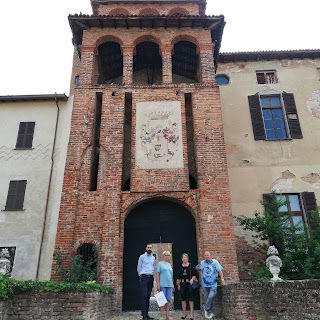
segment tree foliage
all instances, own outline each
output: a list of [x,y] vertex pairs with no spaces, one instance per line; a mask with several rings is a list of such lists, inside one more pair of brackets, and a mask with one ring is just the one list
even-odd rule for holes
[[[292,280],[301,279],[311,279],[320,278],[320,216],[318,211],[311,213],[310,225],[312,225],[312,229],[307,225],[300,227],[295,227],[291,226],[290,222],[292,214],[289,212],[283,212],[279,211],[280,207],[287,204],[287,201],[277,200],[276,195],[272,195],[268,201],[261,201],[265,209],[262,213],[256,212],[253,218],[242,216],[234,217],[244,230],[252,231],[252,235],[255,239],[255,243],[257,248],[266,252],[268,245],[273,245],[278,249],[280,258],[282,259],[283,265],[280,275],[283,279],[288,279]],[[256,280],[266,280],[270,274],[265,266],[251,273]]]

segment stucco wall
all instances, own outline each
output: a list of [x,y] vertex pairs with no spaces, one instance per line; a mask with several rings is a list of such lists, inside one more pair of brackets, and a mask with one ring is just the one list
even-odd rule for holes
[[[217,74],[224,74],[230,77],[230,83],[220,87],[224,128],[231,195],[232,211],[233,215],[241,215],[252,216],[257,211],[262,211],[263,209],[260,203],[263,193],[269,193],[273,191],[277,193],[298,193],[306,191],[314,192],[320,206],[320,145],[318,133],[320,129],[320,80],[318,71],[320,60],[303,59],[305,60],[280,60],[219,63]],[[248,96],[258,93],[267,94],[277,94],[283,91],[294,94],[299,119],[304,139],[282,140],[274,141],[254,140],[252,125],[248,101]],[[240,279],[250,279],[249,271],[257,268],[258,264],[263,264],[264,258],[263,253],[256,251],[251,234],[235,224],[235,232],[237,236],[237,250]],[[264,85],[257,83],[256,74],[257,70],[276,70],[279,82],[275,84]]]
[[[42,233],[51,164],[51,158],[56,121],[57,109],[55,101],[39,101],[37,102],[19,102],[1,103],[0,108],[0,208],[0,247],[12,246],[16,248],[12,276],[18,279],[32,279],[36,277],[36,271]],[[49,214],[51,219],[58,214],[58,209],[61,190],[59,180],[63,175],[65,156],[69,130],[70,114],[68,123],[68,115],[71,111],[72,101],[68,102],[59,102],[60,110],[60,120],[57,138],[57,147],[54,156],[53,186],[57,185],[52,195],[55,199],[50,206]],[[4,211],[5,207],[10,180],[27,180],[23,211]],[[14,150],[20,122],[27,122],[35,121],[35,128],[33,142],[33,148],[29,150]],[[54,223],[50,227],[49,233],[54,234],[55,230]],[[52,237],[48,237],[48,241],[53,241]]]
[[[257,210],[262,210],[259,202],[262,198],[262,194],[274,191],[287,193],[309,191],[315,192],[320,205],[320,166],[319,162],[320,156],[320,144],[318,134],[320,127],[320,83],[319,74],[317,69],[320,65],[320,60],[304,59],[306,60],[254,61],[219,64],[218,74],[227,74],[230,78],[230,85],[220,86],[221,94],[225,136],[227,148],[227,154],[232,200],[233,215],[252,215]],[[283,91],[294,94],[303,135],[303,139],[270,141],[258,141],[254,140],[247,95],[252,95],[258,92],[274,93]],[[276,70],[279,81],[278,83],[269,85],[257,84],[255,70]],[[238,235],[242,232],[238,230]]]

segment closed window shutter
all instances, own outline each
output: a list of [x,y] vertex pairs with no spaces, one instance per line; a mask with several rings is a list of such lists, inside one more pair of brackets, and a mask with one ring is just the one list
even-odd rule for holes
[[272,196],[275,194],[269,193],[267,194],[263,194],[263,199],[264,201],[268,201],[268,202],[272,200]]
[[17,149],[22,148],[32,148],[32,145],[34,133],[35,122],[20,122],[16,146]]
[[16,197],[17,189],[17,182],[19,181],[10,181],[9,187],[6,204],[5,208],[6,210],[10,210],[15,208]]
[[301,195],[303,204],[307,219],[307,222],[311,230],[311,231],[315,230],[317,226],[314,224],[311,218],[311,212],[317,210],[317,205],[316,198],[314,192],[302,192]]
[[284,105],[286,113],[289,129],[291,138],[294,139],[299,139],[303,138],[299,120],[296,106],[294,96],[292,93],[289,93],[283,92],[282,97],[283,97]]
[[[274,193],[270,193],[266,194],[263,194],[263,201],[271,203],[272,201],[273,195],[274,197]],[[271,238],[269,238],[269,245],[274,245],[274,240]],[[265,210],[267,209],[265,205],[264,204]],[[271,209],[270,207],[269,210]]]
[[32,145],[34,133],[35,122],[28,122],[27,125],[27,127],[25,139],[25,148],[32,148]]
[[24,199],[25,195],[25,191],[27,182],[26,180],[21,180],[19,181],[10,181],[7,199],[5,210],[22,210],[23,208]]
[[259,96],[260,95],[256,94],[254,95],[248,96],[249,105],[250,111],[253,130],[255,140],[266,140],[266,137],[261,109]]
[[19,127],[18,135],[16,144],[16,148],[23,148],[24,142],[24,138],[26,131],[27,123],[25,122],[20,122]]

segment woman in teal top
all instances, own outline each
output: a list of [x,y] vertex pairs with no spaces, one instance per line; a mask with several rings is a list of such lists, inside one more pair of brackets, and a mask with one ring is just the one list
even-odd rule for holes
[[169,316],[170,304],[174,290],[173,279],[173,270],[171,264],[169,263],[171,255],[170,251],[165,251],[161,254],[163,255],[163,260],[158,263],[157,268],[156,278],[157,284],[157,290],[163,292],[168,302],[167,301],[166,305],[160,308],[161,314],[161,318],[164,319],[164,311],[166,311],[166,315],[165,319],[170,319]]

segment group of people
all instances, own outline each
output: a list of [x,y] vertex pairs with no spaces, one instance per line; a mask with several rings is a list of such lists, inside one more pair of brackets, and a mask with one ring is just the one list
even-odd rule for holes
[[[223,276],[222,267],[218,261],[212,258],[211,253],[207,251],[204,254],[204,259],[196,266],[192,266],[187,253],[183,253],[181,257],[181,264],[177,273],[176,288],[181,299],[182,311],[181,319],[186,319],[187,303],[189,303],[190,313],[190,320],[194,319],[194,302],[196,289],[201,285],[204,297],[204,311],[206,319],[215,319],[213,302],[217,292],[217,285],[220,278],[221,285],[225,285],[225,281]],[[139,257],[137,269],[139,278],[141,299],[141,312],[143,320],[153,319],[149,314],[149,308],[150,298],[155,278],[157,286],[157,291],[162,291],[168,302],[164,306],[160,308],[161,315],[161,319],[170,319],[169,310],[170,312],[170,304],[175,289],[173,277],[173,270],[170,263],[171,255],[169,251],[162,252],[162,260],[155,266],[155,258],[152,252],[152,244],[146,245],[146,252]]]

